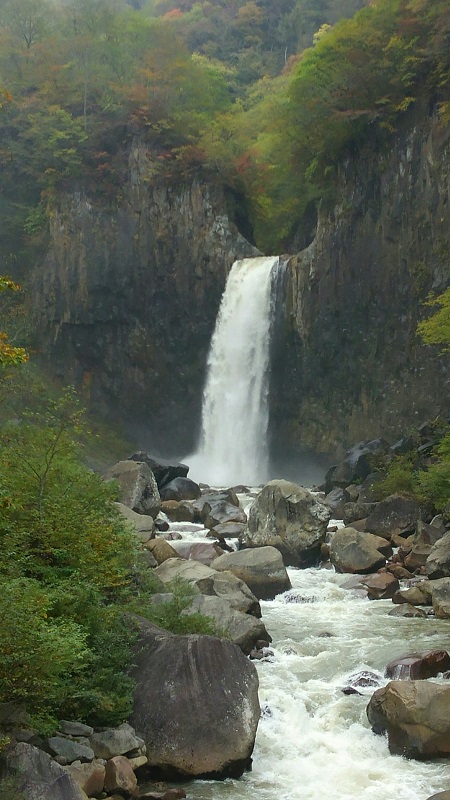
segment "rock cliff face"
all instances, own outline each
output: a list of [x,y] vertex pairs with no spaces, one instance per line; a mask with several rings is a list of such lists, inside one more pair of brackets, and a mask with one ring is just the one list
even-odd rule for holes
[[342,167],[339,185],[339,201],[333,209],[320,214],[316,237],[308,248],[290,259],[285,290],[286,313],[278,341],[272,379],[272,418],[276,443],[290,442],[330,453],[338,453],[350,443],[374,436],[392,437],[418,423],[449,410],[449,359],[437,356],[435,347],[424,347],[416,335],[417,318],[424,315],[423,302],[430,290],[443,291],[450,277],[450,205],[449,130],[444,130],[433,117],[398,138],[390,153],[372,153]]
[[152,178],[153,167],[143,147],[134,147],[130,156],[127,182],[122,188],[122,200],[114,207],[95,202],[82,192],[62,196],[51,220],[50,247],[44,262],[36,269],[33,278],[34,311],[40,336],[54,373],[65,382],[82,387],[85,401],[93,410],[112,413],[141,429],[140,440],[143,445],[146,430],[153,447],[176,447],[187,451],[195,442],[208,347],[227,273],[235,259],[257,253],[228,221],[224,194],[220,187],[198,181],[170,186]]

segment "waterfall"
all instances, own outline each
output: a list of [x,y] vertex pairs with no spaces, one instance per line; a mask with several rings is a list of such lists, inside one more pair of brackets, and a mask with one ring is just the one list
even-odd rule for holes
[[210,347],[206,385],[203,396],[201,440],[197,452],[186,459],[190,466],[190,476],[213,485],[231,485],[241,483],[256,485],[268,479],[268,376],[272,307],[271,298],[273,281],[272,276],[279,263],[279,257],[260,257],[240,260],[234,263],[228,277]]

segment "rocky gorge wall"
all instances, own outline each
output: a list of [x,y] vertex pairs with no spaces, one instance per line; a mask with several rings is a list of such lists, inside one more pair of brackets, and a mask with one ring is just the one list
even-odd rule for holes
[[64,383],[81,387],[85,404],[97,412],[114,416],[139,433],[141,445],[146,446],[145,434],[154,448],[185,451],[194,445],[200,411],[207,353],[227,273],[235,259],[257,253],[228,220],[224,193],[221,187],[198,179],[172,185],[154,179],[154,165],[140,144],[130,151],[127,183],[122,187],[120,203],[110,204],[94,200],[82,191],[61,196],[50,221],[50,245],[43,262],[35,269],[32,279],[35,317],[40,346],[53,373]]
[[450,211],[449,130],[440,126],[437,116],[414,122],[405,134],[399,136],[389,151],[372,152],[347,163],[341,168],[336,206],[320,213],[316,235],[310,247],[289,259],[285,294],[286,312],[273,366],[271,399],[274,442],[283,448],[285,442],[336,455],[355,441],[382,435],[391,440],[415,425],[449,411],[449,358],[437,356],[437,347],[424,346],[415,334],[419,315],[424,316],[423,302],[431,290],[437,294],[446,288],[450,273]]

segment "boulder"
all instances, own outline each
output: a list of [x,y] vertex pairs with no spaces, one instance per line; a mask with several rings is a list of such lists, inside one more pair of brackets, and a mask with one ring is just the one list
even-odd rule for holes
[[122,503],[115,503],[120,512],[131,525],[138,539],[144,544],[155,536],[155,529],[156,531],[155,521],[152,516],[137,513],[127,506]]
[[245,655],[249,655],[259,640],[272,641],[263,622],[254,616],[239,611],[233,608],[227,600],[217,596],[197,595],[187,609],[181,612],[183,616],[199,613],[208,617],[214,621],[218,635],[224,636],[239,647]]
[[161,537],[156,537],[156,538],[148,542],[146,546],[153,556],[159,565],[169,559],[175,558],[179,557],[176,551],[166,540]]
[[92,734],[90,738],[90,744],[97,758],[110,759],[118,755],[123,755],[140,747],[140,740],[136,735],[133,727],[126,722],[116,728],[107,729],[103,731]]
[[412,571],[416,570],[425,565],[434,545],[440,539],[445,535],[445,528],[438,525],[427,524],[419,520],[416,527],[416,532],[413,536],[411,542],[411,549],[409,553],[405,558],[405,566]]
[[375,573],[379,568],[384,566],[386,559],[374,545],[372,534],[359,532],[349,526],[336,532],[333,536],[330,546],[330,559],[337,572],[345,573],[360,574]]
[[421,591],[419,586],[414,586],[409,588],[396,591],[392,598],[393,603],[398,604],[406,603],[414,606],[419,605],[432,605],[428,595],[426,595]]
[[107,761],[105,775],[105,789],[108,793],[117,792],[122,796],[127,797],[131,797],[137,793],[137,779],[129,760],[123,756],[116,756]]
[[396,680],[424,680],[435,677],[439,674],[450,669],[450,657],[447,651],[443,650],[435,650],[422,653],[414,653],[405,655],[392,660],[387,665],[385,671],[385,677]]
[[382,473],[374,471],[369,474],[360,485],[359,490],[358,500],[363,503],[371,503],[376,502],[377,498],[376,491],[376,487],[382,478]]
[[357,501],[348,503],[344,506],[343,521],[345,526],[351,526],[355,522],[364,520],[364,530],[366,530],[366,524],[368,515],[373,511],[377,504]]
[[432,796],[428,797],[427,800],[450,800],[450,791],[443,791],[432,795]]
[[50,754],[61,759],[60,763],[69,764],[75,761],[86,762],[90,762],[94,759],[95,755],[92,749],[84,744],[81,744],[73,740],[65,738],[61,736],[55,736],[48,739],[47,743]]
[[201,496],[201,491],[199,486],[197,483],[186,477],[177,477],[164,485],[160,492],[162,500],[195,500]]
[[238,523],[245,524],[247,521],[247,516],[243,509],[223,500],[217,502],[205,504],[204,509],[207,513],[203,520],[205,527],[210,529],[215,527],[220,524],[229,523]]
[[239,777],[250,765],[260,713],[258,697],[258,679],[255,667],[237,646],[226,640],[208,636],[178,636],[161,630],[142,619],[139,644],[134,657],[133,676],[136,682],[135,699],[132,721],[146,742],[149,764],[171,773],[193,776],[207,776],[211,778]]
[[350,449],[346,453],[343,460],[338,464],[329,477],[329,480],[333,486],[340,486],[344,488],[350,484],[363,480],[372,472],[372,455],[387,452],[388,446],[386,442],[381,439],[374,439],[376,440],[363,441],[356,444]]
[[219,572],[201,563],[178,558],[174,558],[166,561],[155,570],[155,575],[165,584],[177,579],[182,579],[187,581],[201,594],[220,597],[229,602],[233,609],[256,616],[261,614],[258,601],[246,584],[230,572]]
[[168,518],[171,522],[188,522],[195,523],[198,519],[197,513],[189,501],[169,500],[164,500],[161,505],[161,510]]
[[27,743],[20,742],[7,754],[6,763],[8,773],[14,774],[18,795],[29,800],[86,800],[86,795],[65,769],[50,757],[47,753]]
[[446,618],[450,618],[450,578],[444,578],[427,582],[427,587],[431,593],[432,604],[435,616],[442,619]]
[[340,519],[343,517],[345,504],[350,501],[350,496],[346,490],[339,487],[335,487],[326,495],[325,500],[326,504],[330,507],[333,517]]
[[161,502],[158,487],[153,473],[146,463],[127,460],[118,462],[105,473],[105,480],[116,480],[119,485],[119,495],[118,500],[124,505],[139,513],[149,515],[155,518],[159,513],[161,506]]
[[427,616],[426,612],[412,605],[407,603],[403,603],[403,604],[395,606],[388,613],[389,616],[395,617],[416,618],[421,617],[423,618]]
[[384,572],[374,574],[360,580],[361,584],[367,587],[368,597],[370,600],[381,599],[390,599],[399,588],[399,582],[393,575],[388,572]]
[[398,563],[388,563],[386,567],[388,571],[392,574],[399,580],[407,580],[411,578],[411,572],[405,568],[405,567]]
[[391,538],[395,534],[403,534],[415,531],[417,522],[421,517],[421,509],[418,502],[408,497],[398,494],[393,494],[377,504],[375,509],[369,514],[366,525],[368,531],[387,538]]
[[240,507],[239,499],[233,489],[221,491],[216,491],[209,489],[202,493],[201,497],[192,502],[192,506],[196,512],[199,521],[204,522],[210,511],[213,506],[221,502]]
[[295,484],[284,480],[274,480],[265,485],[254,501],[249,512],[248,526],[243,535],[243,541],[247,547],[273,546],[280,550],[285,564],[300,567],[307,567],[317,564],[320,558],[321,545],[325,540],[327,525],[331,516],[330,508],[306,489]]
[[368,719],[375,733],[387,732],[389,749],[392,754],[421,759],[443,757],[450,755],[450,687],[440,685],[426,681],[392,681],[386,686],[375,691],[367,707]]
[[425,573],[432,579],[450,577],[450,532],[448,532],[433,545],[426,561],[425,566]]
[[189,471],[189,467],[182,463],[167,461],[144,451],[139,451],[130,456],[129,460],[146,463],[154,475],[159,489],[163,488],[166,484],[178,477],[186,477]]
[[179,556],[185,559],[197,561],[208,566],[220,556],[222,556],[224,552],[218,544],[207,542],[199,542],[195,543],[183,540],[179,541],[173,542],[171,546]]
[[95,759],[93,762],[87,763],[76,762],[65,768],[70,776],[85,793],[89,797],[93,797],[101,794],[104,788],[105,772],[105,767],[103,762]]
[[228,522],[226,523],[217,524],[208,531],[207,536],[213,538],[239,538],[243,533],[245,529],[245,523]]
[[267,600],[272,599],[277,595],[291,588],[291,583],[285,568],[281,554],[276,548],[268,546],[259,548],[253,548],[225,554],[214,560],[213,567],[219,571],[229,571],[242,580],[257,598]]
[[64,720],[60,720],[58,724],[59,724],[59,729],[62,733],[71,736],[75,736],[88,737],[95,731],[92,727],[83,723],[76,721]]

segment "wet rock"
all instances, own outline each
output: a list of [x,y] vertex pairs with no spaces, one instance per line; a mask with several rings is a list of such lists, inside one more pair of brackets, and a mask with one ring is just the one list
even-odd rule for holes
[[387,686],[376,690],[367,707],[368,719],[375,733],[387,732],[388,736],[389,749],[392,754],[421,759],[448,756],[450,752],[450,688],[425,681],[391,681]]
[[388,571],[392,574],[399,580],[406,580],[411,578],[411,573],[404,567],[398,563],[388,563],[386,567]]
[[444,791],[437,793],[427,798],[427,800],[450,800],[450,791]]
[[246,547],[256,547],[271,546],[277,548],[281,553],[285,564],[300,567],[305,567],[317,564],[320,558],[320,546],[325,540],[327,525],[331,516],[329,507],[304,488],[283,480],[274,480],[265,485],[254,501],[249,511],[248,526],[243,536],[243,541]]
[[425,595],[417,585],[409,588],[396,591],[392,598],[393,603],[399,604],[406,603],[413,605],[430,605],[431,603],[428,595]]
[[212,619],[218,635],[223,635],[236,645],[247,655],[254,649],[257,642],[262,638],[271,640],[262,620],[237,610],[231,606],[227,599],[216,596],[198,595],[193,600],[190,606],[181,612],[184,617],[195,613],[199,613]]
[[387,664],[385,672],[385,677],[397,680],[424,680],[435,677],[439,674],[450,668],[450,657],[446,650],[435,650],[430,652],[408,654],[392,660]]
[[243,533],[245,529],[245,523],[227,522],[220,524],[216,525],[209,530],[207,534],[208,537],[227,538],[239,538]]
[[427,582],[426,588],[431,592],[432,603],[435,616],[442,619],[446,618],[450,618],[450,578],[443,578]]
[[349,526],[340,530],[333,536],[330,547],[330,559],[337,572],[346,572],[356,574],[364,574],[376,572],[380,567],[384,566],[386,559],[374,546],[372,534],[358,532]]
[[204,522],[205,527],[210,529],[226,523],[236,523],[245,524],[247,521],[247,516],[243,509],[232,504],[226,501],[220,501],[213,503],[207,503],[204,508],[207,512]]
[[187,501],[171,500],[164,500],[161,505],[161,509],[171,522],[188,522],[192,523],[196,522],[198,518],[196,512],[191,503]]
[[178,477],[186,477],[190,468],[182,463],[166,461],[143,451],[139,451],[130,456],[129,460],[146,463],[153,473],[159,488],[163,488],[168,483]]
[[162,501],[169,500],[176,500],[180,501],[185,500],[197,500],[201,495],[201,491],[199,486],[197,483],[186,477],[178,477],[165,484],[160,491]]
[[393,534],[402,534],[415,531],[416,523],[421,517],[421,508],[418,502],[412,499],[399,494],[393,494],[377,504],[376,508],[369,514],[366,525],[368,531],[389,539]]
[[388,612],[388,616],[396,617],[400,617],[411,618],[420,617],[422,618],[427,616],[425,611],[407,603],[405,603],[396,606]]
[[335,518],[343,518],[344,510],[345,505],[350,499],[348,492],[344,489],[336,487],[326,495],[325,500],[326,503],[330,508]]
[[363,670],[360,672],[356,673],[348,678],[347,685],[351,687],[358,688],[379,687],[381,683],[380,676],[373,672],[367,670]]
[[155,527],[157,531],[161,532],[165,532],[169,530],[169,524],[166,520],[158,518],[156,518],[155,521]]
[[358,500],[363,503],[373,503],[377,501],[376,491],[376,487],[382,478],[381,472],[371,472],[364,480],[360,486]]
[[150,765],[189,776],[238,777],[250,764],[260,712],[258,697],[258,680],[256,669],[237,646],[228,641],[208,636],[177,636],[161,630],[142,620],[140,642],[135,657],[134,677],[136,681],[135,703],[132,721],[145,740]]
[[244,582],[258,599],[269,600],[291,588],[291,583],[285,568],[281,554],[275,547],[262,547],[243,550],[223,555],[214,561],[213,568],[219,571],[230,571]]
[[161,507],[161,502],[158,487],[153,473],[146,463],[131,461],[119,461],[104,474],[105,480],[116,480],[119,486],[118,499],[121,503],[136,512],[148,515],[154,518],[158,515]]
[[391,598],[399,588],[399,582],[393,575],[388,572],[384,572],[361,578],[361,584],[367,587],[368,595],[369,599],[373,600],[378,599],[387,599]]
[[412,571],[416,570],[425,565],[436,542],[444,536],[445,532],[445,527],[437,525],[427,524],[420,520],[417,523],[416,532],[413,536],[411,542],[411,548],[410,552],[405,558],[405,566]]

